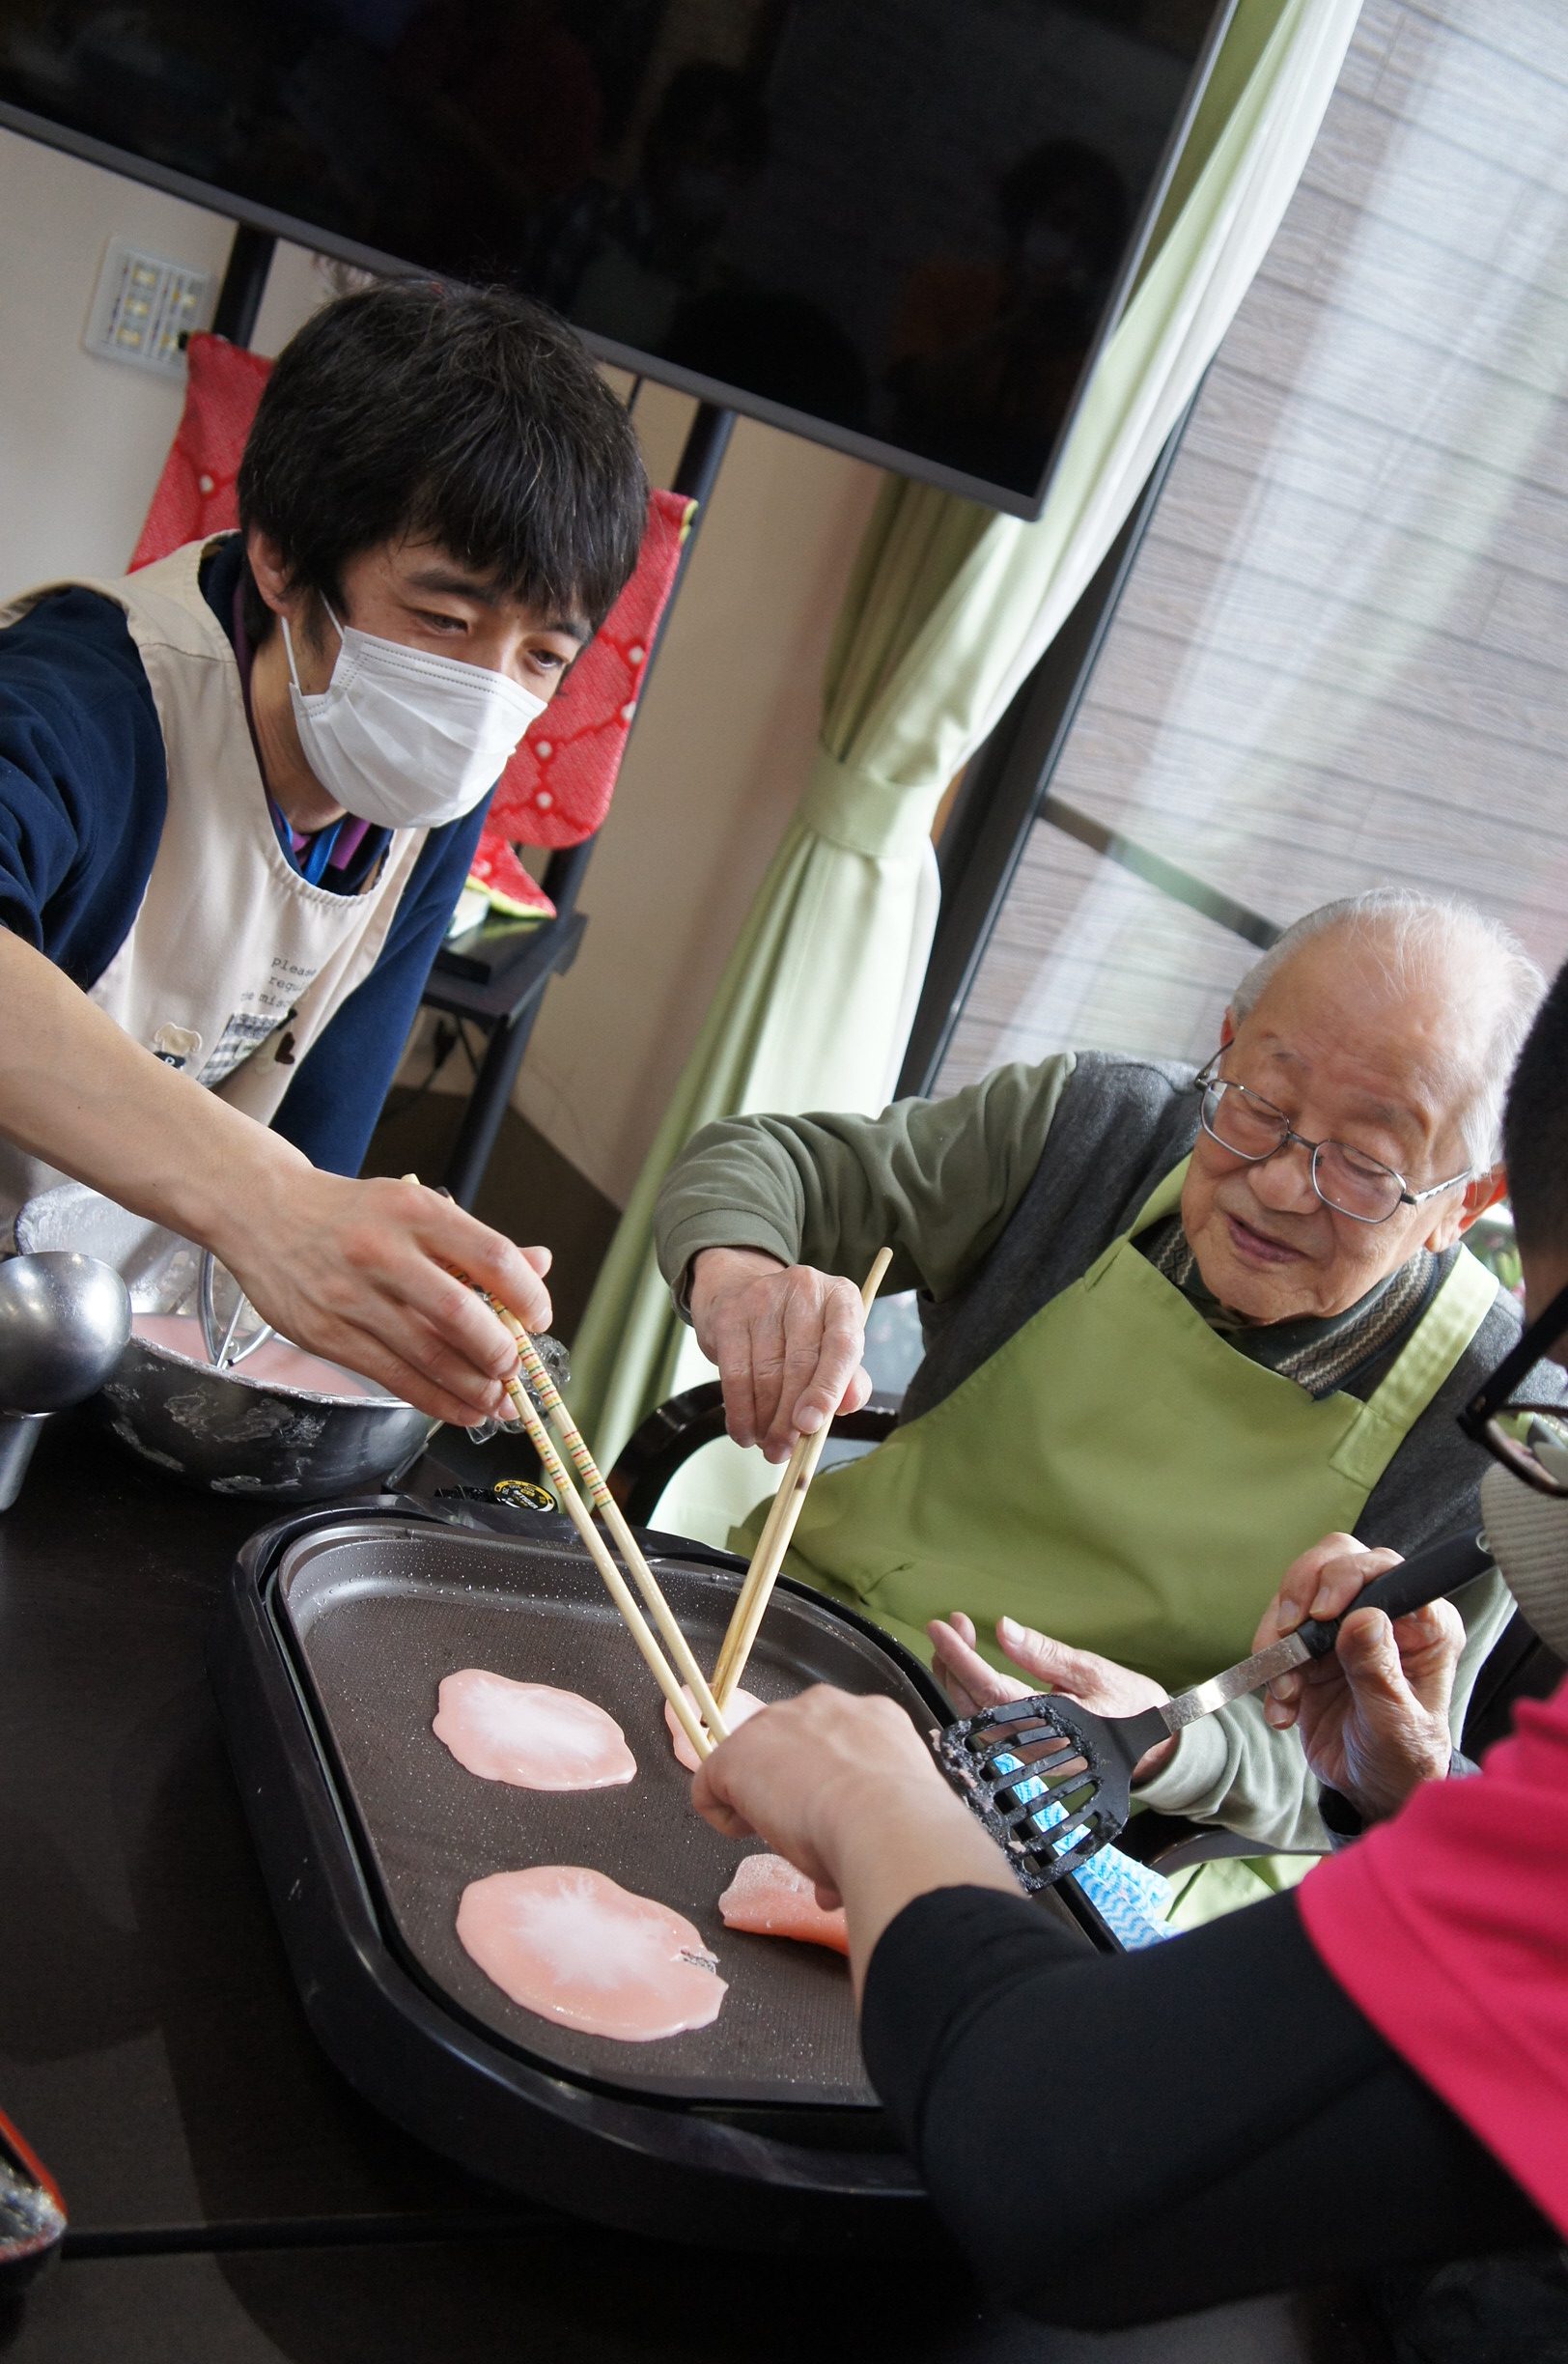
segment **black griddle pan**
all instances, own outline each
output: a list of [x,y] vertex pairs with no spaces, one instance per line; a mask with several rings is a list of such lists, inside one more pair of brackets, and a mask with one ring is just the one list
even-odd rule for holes
[[[663,1724],[661,1701],[568,1523],[531,1517],[525,1534],[474,1532],[406,1499],[386,1498],[279,1522],[241,1552],[212,1631],[210,1663],[235,1766],[297,1984],[318,2039],[365,2096],[435,2148],[495,2181],[633,2230],[744,2244],[898,2248],[932,2236],[915,2172],[894,2145],[859,2062],[847,1964],[818,1948],[726,1930],[716,1903],[738,1862],[761,1843],[723,1841],[694,1815]],[[713,2026],[649,2044],[624,2044],[558,2026],[510,2003],[457,1944],[454,1922],[462,1887],[489,1872],[543,1862],[585,1863],[689,1916],[716,1956],[730,1990]],[[430,1731],[440,1675],[469,1665],[584,1691],[620,1721],[639,1766],[631,1784],[602,1792],[540,1793],[477,1780],[458,1765]],[[849,1611],[785,1580],[747,1672],[747,1687],[771,1700],[820,1680],[897,1698],[925,1730],[947,1713],[926,1672],[893,1640]],[[732,1608],[742,1563],[688,1543],[649,1535],[644,1547],[700,1659],[712,1662]],[[1052,1907],[1103,1937],[1075,1891]]]

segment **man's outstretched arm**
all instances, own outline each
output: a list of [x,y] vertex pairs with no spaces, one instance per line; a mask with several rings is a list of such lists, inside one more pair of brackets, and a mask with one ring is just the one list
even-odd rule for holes
[[138,1046],[42,954],[0,927],[0,1131],[21,1147],[142,1215],[215,1250],[260,1311],[290,1338],[379,1382],[437,1418],[462,1423],[506,1413],[502,1380],[516,1365],[516,1350],[499,1322],[451,1272],[455,1267],[500,1297],[533,1330],[549,1325],[546,1252],[520,1250],[433,1192],[394,1181],[353,1181],[319,1170],[295,1148]]

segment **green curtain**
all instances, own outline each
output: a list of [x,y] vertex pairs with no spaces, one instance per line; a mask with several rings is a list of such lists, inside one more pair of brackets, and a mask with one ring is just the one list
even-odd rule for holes
[[[931,830],[945,786],[984,741],[1093,576],[1197,385],[1271,240],[1305,162],[1354,29],[1360,0],[1241,0],[1174,174],[1135,292],[1095,369],[1039,521],[1028,525],[927,487],[889,479],[865,535],[828,658],[819,752],[801,802],[766,875],[619,1227],[574,1348],[573,1406],[605,1467],[648,1408],[710,1371],[675,1314],[652,1255],[650,1219],[667,1167],[700,1125],[737,1112],[881,1107],[897,1075],[938,909]],[[711,1532],[770,1481],[759,1455],[738,1489],[734,1472],[708,1480],[711,1514],[686,1507],[685,1532]]]

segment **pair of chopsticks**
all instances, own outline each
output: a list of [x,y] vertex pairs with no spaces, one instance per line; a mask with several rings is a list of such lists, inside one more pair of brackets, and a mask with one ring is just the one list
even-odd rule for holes
[[[592,1508],[599,1511],[621,1552],[675,1666],[673,1670],[576,1488],[534,1401],[518,1374],[506,1383],[506,1391],[565,1511],[577,1532],[671,1710],[700,1759],[710,1754],[716,1741],[728,1736],[721,1710],[638,1544],[562,1400],[529,1333],[518,1318],[488,1291],[479,1291],[517,1343],[521,1367],[583,1481]],[[682,1688],[682,1679],[690,1687],[691,1700]]]
[[528,1332],[515,1314],[486,1291],[486,1299],[516,1341],[523,1371],[582,1480],[593,1509],[599,1512],[623,1556],[681,1677],[689,1687],[696,1707],[686,1697],[601,1535],[520,1377],[508,1381],[506,1389],[565,1511],[589,1551],[642,1656],[699,1758],[709,1755],[715,1742],[728,1736],[720,1705],[708,1683],[634,1536],[570,1416]]
[[[728,1707],[750,1655],[831,1426],[830,1418],[814,1433],[798,1438],[742,1583],[715,1667],[712,1688],[721,1712]],[[861,1289],[862,1310],[868,1313],[891,1261],[891,1249],[884,1247],[879,1253]]]

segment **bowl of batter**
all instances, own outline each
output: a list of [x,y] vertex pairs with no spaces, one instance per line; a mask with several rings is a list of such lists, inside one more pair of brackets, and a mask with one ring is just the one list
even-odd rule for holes
[[268,1501],[304,1503],[368,1489],[392,1479],[421,1452],[436,1421],[365,1378],[273,1336],[234,1366],[218,1371],[209,1360],[197,1305],[201,1253],[198,1248],[72,1181],[30,1199],[15,1219],[16,1246],[26,1252],[69,1247],[98,1257],[121,1273],[130,1293],[133,1330],[120,1361],[96,1401],[115,1438],[140,1458],[175,1478],[210,1490]]

